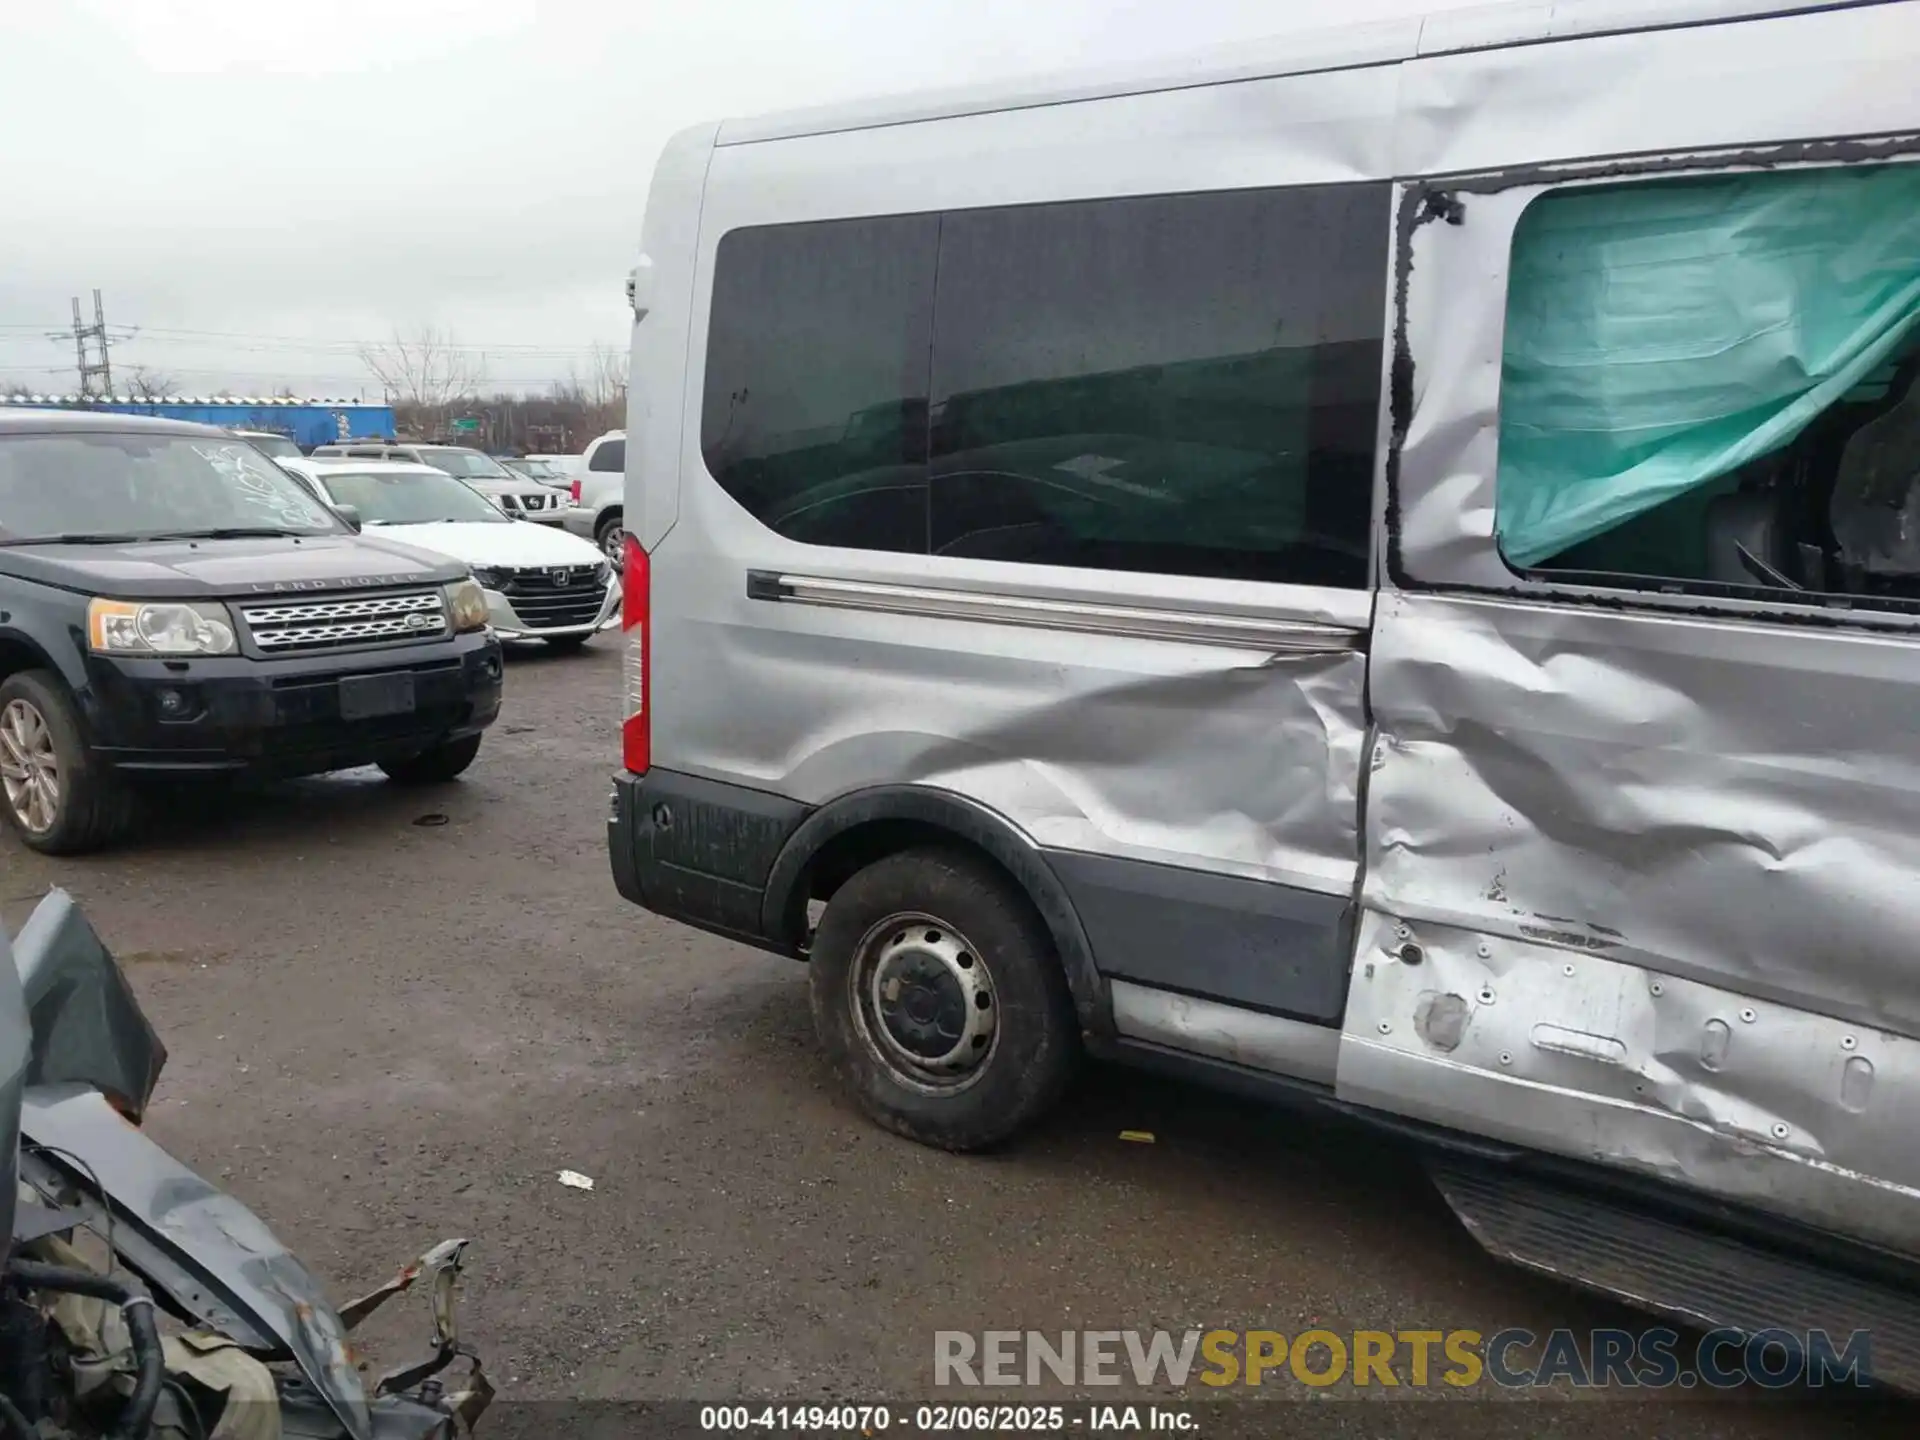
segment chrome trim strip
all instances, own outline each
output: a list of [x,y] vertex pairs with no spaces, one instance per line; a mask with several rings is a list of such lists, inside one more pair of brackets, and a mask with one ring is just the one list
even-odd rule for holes
[[1113,979],[1110,985],[1114,1022],[1119,1035],[1256,1069],[1328,1084],[1334,1083],[1342,1034],[1338,1028],[1318,1025]]
[[1361,628],[1302,621],[1108,605],[1087,602],[953,590],[786,574],[771,576],[751,574],[747,586],[751,597],[833,608],[1061,630],[1140,639],[1160,639],[1272,652],[1321,654],[1359,649],[1367,632]]

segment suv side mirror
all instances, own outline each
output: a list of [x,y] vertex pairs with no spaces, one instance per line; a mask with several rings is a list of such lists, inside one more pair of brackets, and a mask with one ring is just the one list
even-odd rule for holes
[[360,533],[363,527],[361,517],[357,507],[350,505],[338,505],[333,507],[335,515],[354,533]]

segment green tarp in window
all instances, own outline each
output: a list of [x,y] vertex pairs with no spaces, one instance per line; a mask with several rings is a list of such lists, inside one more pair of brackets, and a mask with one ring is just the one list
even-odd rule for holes
[[1502,550],[1512,564],[1531,566],[1787,444],[1823,409],[1882,367],[1920,322],[1920,164],[1790,170],[1562,191],[1541,197],[1523,214],[1513,245],[1502,385],[1496,522]]

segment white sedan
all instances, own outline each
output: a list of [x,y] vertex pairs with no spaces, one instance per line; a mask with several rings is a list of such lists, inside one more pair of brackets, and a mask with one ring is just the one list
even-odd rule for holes
[[475,490],[441,470],[421,464],[358,460],[287,460],[279,463],[309,485],[323,501],[369,529],[378,527],[385,536],[468,563],[484,591],[493,628],[504,640],[539,640],[563,652],[579,649],[594,633],[617,624],[622,592],[609,564],[594,544],[552,527],[511,519]]

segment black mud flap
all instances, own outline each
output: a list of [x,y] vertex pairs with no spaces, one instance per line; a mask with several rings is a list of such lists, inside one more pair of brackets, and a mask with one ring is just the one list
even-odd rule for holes
[[1869,1335],[1866,1367],[1875,1386],[1920,1395],[1920,1294],[1781,1249],[1719,1233],[1635,1205],[1626,1199],[1536,1177],[1520,1170],[1441,1160],[1430,1166],[1434,1181],[1463,1225],[1488,1252],[1502,1260],[1656,1313],[1696,1330],[1735,1330],[1747,1336],[1778,1330],[1800,1337],[1821,1330],[1842,1351],[1856,1331]]

